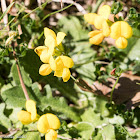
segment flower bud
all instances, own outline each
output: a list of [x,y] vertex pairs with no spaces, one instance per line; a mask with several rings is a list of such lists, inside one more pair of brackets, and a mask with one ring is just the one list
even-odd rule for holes
[[116,68],[115,68],[109,73],[113,76],[115,75]]

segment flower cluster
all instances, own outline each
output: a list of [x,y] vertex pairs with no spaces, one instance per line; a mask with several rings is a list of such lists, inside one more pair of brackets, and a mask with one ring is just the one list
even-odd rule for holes
[[109,21],[108,19],[111,12],[111,10],[110,6],[106,5],[103,5],[99,10],[98,14],[93,13],[89,13],[84,15],[84,19],[90,24],[94,25],[97,30],[89,32],[89,34],[88,34],[90,38],[89,41],[91,44],[99,45],[103,40],[104,38],[109,36],[109,34],[111,38],[116,39],[116,41],[115,43],[118,48],[123,49],[127,47],[127,38],[130,38],[132,35],[132,29],[128,23],[124,21],[120,21],[114,22],[110,28],[108,23]]
[[58,32],[57,35],[56,35],[54,31],[48,28],[44,28],[45,42],[45,46],[40,46],[36,48],[35,47],[35,52],[37,53],[40,58],[40,60],[45,64],[42,64],[39,70],[39,74],[43,76],[49,75],[53,70],[54,72],[54,76],[61,77],[62,77],[64,82],[67,82],[70,78],[71,73],[70,72],[69,68],[72,68],[74,64],[72,59],[70,57],[61,55],[56,57],[55,56],[55,52],[56,48],[58,48],[63,45],[61,43],[64,38],[66,35],[66,34],[62,32]]
[[60,125],[60,121],[56,115],[49,113],[45,114],[40,117],[37,113],[36,107],[36,103],[32,100],[27,100],[26,103],[26,109],[27,111],[22,110],[17,114],[18,120],[20,120],[22,124],[26,125],[31,123],[34,122],[38,121],[37,123],[37,127],[38,131],[45,134],[45,140],[56,140],[57,138],[57,132],[55,130],[59,129]]

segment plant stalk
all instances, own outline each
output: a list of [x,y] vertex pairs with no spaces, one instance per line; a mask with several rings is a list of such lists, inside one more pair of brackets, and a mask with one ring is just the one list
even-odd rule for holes
[[13,45],[12,44],[13,50],[13,55],[16,62],[17,69],[19,78],[20,80],[21,86],[25,96],[26,100],[29,100],[30,99],[26,88],[24,83],[20,69],[16,55]]

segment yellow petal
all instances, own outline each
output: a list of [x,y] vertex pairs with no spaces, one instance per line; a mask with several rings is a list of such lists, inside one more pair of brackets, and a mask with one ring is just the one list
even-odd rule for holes
[[128,43],[127,39],[124,38],[124,37],[120,37],[115,41],[115,45],[116,43],[117,48],[124,49],[126,48]]
[[39,74],[43,76],[49,75],[52,71],[51,66],[50,68],[50,64],[42,64],[39,70]]
[[111,32],[110,37],[113,37],[111,38],[116,39],[122,36],[122,37],[129,38],[132,36],[132,28],[131,27],[127,22],[123,21],[118,21],[114,23],[113,23],[111,27]]
[[26,103],[26,109],[30,114],[31,112],[31,120],[34,121],[36,120],[37,116],[36,104],[35,101],[31,100],[27,100]]
[[59,70],[57,70],[54,72],[54,76],[61,77],[62,77],[63,71],[63,69]]
[[56,115],[49,113],[46,114],[46,115],[49,125],[50,129],[55,129],[55,130],[60,128],[60,121]]
[[49,63],[49,60],[51,56],[51,52],[50,54],[47,50],[44,50],[40,56],[40,60],[44,63]]
[[45,135],[45,140],[56,140],[57,138],[57,132],[55,130],[51,129],[49,129]]
[[89,39],[89,42],[92,44],[99,45],[102,41],[104,38],[103,34],[101,33],[99,34],[98,34]]
[[102,29],[102,24],[105,20],[106,21],[102,16],[96,16],[94,22],[94,26],[98,29]]
[[64,82],[67,82],[70,78],[70,74],[71,76],[70,70],[68,68],[64,68],[63,71],[62,77]]
[[108,19],[111,12],[111,9],[109,5],[105,5],[101,7],[98,12],[99,15],[106,19]]
[[94,30],[96,31],[92,31],[87,34],[89,35],[87,36],[92,37],[100,33],[102,33],[102,31],[98,30]]
[[55,59],[56,69],[57,70],[62,70],[64,67],[63,61],[62,60],[60,56],[59,56]]
[[53,56],[51,56],[49,62],[51,69],[55,71],[56,69],[56,64],[54,59]]
[[[55,46],[57,46],[57,43],[55,39],[51,36],[47,36],[45,40],[45,46],[49,47],[49,49],[54,49]],[[53,52],[52,51],[52,53],[53,53]]]
[[84,15],[84,19],[90,24],[94,25],[94,21],[96,16],[98,15],[94,13],[89,13]]
[[19,121],[21,121],[22,124],[27,125],[25,124],[30,124],[32,122],[31,117],[31,113],[27,112],[28,111],[20,110],[22,111],[18,112],[17,116]]
[[49,129],[50,129],[48,121],[46,114],[45,114],[41,116],[38,121],[37,126],[38,131],[42,133],[46,133],[48,130]]
[[60,56],[61,59],[65,67],[70,68],[72,68],[74,64],[73,60],[69,57],[67,56]]
[[121,21],[121,36],[125,37],[126,38],[130,38],[132,35],[132,29],[130,25],[126,22],[125,21]]
[[46,39],[48,36],[52,36],[55,40],[56,39],[56,35],[54,31],[46,27],[44,29],[44,34]]
[[57,43],[58,46],[63,40],[66,35],[66,34],[62,32],[58,32],[57,35],[57,39],[56,37]]
[[34,50],[38,55],[39,56],[40,56],[43,50],[48,50],[48,47],[44,46],[40,46],[34,49]]
[[119,21],[120,22],[116,22],[112,24],[111,29],[110,37],[114,39],[116,39],[120,37],[121,35],[121,22]]
[[105,37],[109,36],[110,32],[110,29],[107,22],[105,20],[102,25],[103,34]]

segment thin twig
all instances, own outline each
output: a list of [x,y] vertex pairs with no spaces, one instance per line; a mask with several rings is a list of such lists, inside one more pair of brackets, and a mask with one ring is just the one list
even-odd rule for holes
[[[9,30],[9,26],[6,25],[8,24],[8,17],[7,12],[3,18],[4,26],[8,26],[7,27],[7,30]],[[7,8],[6,3],[6,2],[7,1],[3,0],[1,1],[1,5],[3,13],[5,12]]]
[[22,88],[25,96],[26,100],[29,100],[30,99],[26,88],[22,77],[20,69],[16,55],[16,53],[14,49],[14,45],[12,43],[13,51],[13,55],[16,62],[17,69],[20,81],[21,85]]
[[86,12],[84,8],[79,4],[75,2],[72,0],[62,0],[64,1],[60,0],[51,0],[54,2],[58,2],[63,3],[72,4],[76,6],[77,10],[83,14],[86,14]]

